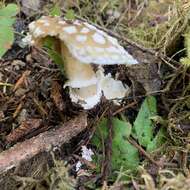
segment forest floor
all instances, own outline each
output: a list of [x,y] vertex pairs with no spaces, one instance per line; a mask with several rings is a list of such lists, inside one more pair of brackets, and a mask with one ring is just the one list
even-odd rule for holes
[[[189,28],[190,18],[190,5],[189,1],[167,0],[141,0],[137,1],[123,0],[114,0],[110,1],[102,0],[67,0],[63,1],[21,0],[19,1],[4,1],[0,2],[0,65],[0,187],[6,189],[96,189],[109,190],[113,189],[156,190],[190,190],[189,154],[190,114],[190,32]],[[78,105],[71,102],[68,89],[63,88],[66,78],[54,59],[48,52],[46,48],[31,47],[22,45],[22,40],[28,32],[28,24],[44,15],[60,15],[69,19],[85,20],[118,39],[125,49],[142,64],[127,66],[106,66],[105,71],[120,79],[123,83],[129,86],[130,90],[127,96],[123,98],[120,105],[116,105],[102,97],[101,102],[91,110],[85,110]],[[5,26],[13,18],[14,36]],[[6,40],[12,41],[11,46]],[[10,7],[4,12],[5,7]]]

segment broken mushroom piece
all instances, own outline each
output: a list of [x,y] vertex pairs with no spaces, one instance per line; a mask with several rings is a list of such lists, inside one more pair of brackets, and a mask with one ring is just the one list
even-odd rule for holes
[[[119,99],[123,98],[126,94],[128,92],[129,88],[128,86],[125,87],[122,83],[121,81],[113,79],[110,73],[106,75],[104,75],[104,71],[101,67],[96,73],[99,80],[99,84],[101,87],[102,92],[106,99],[110,100]],[[117,104],[119,102],[117,101],[113,101]]]
[[70,97],[73,103],[74,102],[79,104],[85,109],[90,109],[92,108],[99,102],[102,95],[101,89],[100,89],[99,85],[95,84],[96,85],[91,85],[87,87],[77,88],[70,88]]
[[104,96],[108,99],[123,98],[125,95],[128,88],[124,87],[121,81],[114,80],[110,74],[104,76],[103,70],[99,69],[95,73],[91,64],[103,65],[124,64],[138,64],[138,61],[133,58],[123,47],[119,45],[118,41],[104,32],[89,24],[78,20],[72,21],[65,20],[60,17],[43,16],[40,19],[29,24],[29,31],[30,41],[32,45],[40,46],[45,38],[49,36],[55,37],[55,39],[59,41],[59,52],[62,56],[64,65],[65,73],[68,79],[68,80],[64,86],[68,86],[70,95],[72,101],[81,105],[85,109],[90,109],[94,107],[100,100],[103,91]]

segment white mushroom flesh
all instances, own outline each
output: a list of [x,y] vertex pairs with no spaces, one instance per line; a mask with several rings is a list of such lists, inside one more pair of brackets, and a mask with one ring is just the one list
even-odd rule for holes
[[90,109],[92,108],[99,102],[102,95],[102,93],[100,87],[97,85],[91,85],[91,86],[79,88],[70,88],[70,97],[72,101],[73,102],[79,104],[85,109]]
[[109,100],[116,99],[120,99],[124,97],[127,93],[129,89],[129,87],[127,86],[125,87],[122,83],[122,82],[113,78],[112,77],[110,73],[106,75],[105,76],[102,69],[100,69],[97,71],[97,75],[99,79],[99,83],[102,91],[103,91],[103,95]]

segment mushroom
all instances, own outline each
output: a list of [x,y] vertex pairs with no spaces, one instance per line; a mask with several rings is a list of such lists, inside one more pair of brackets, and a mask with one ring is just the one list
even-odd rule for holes
[[38,46],[42,45],[45,38],[52,35],[59,43],[58,53],[59,52],[63,58],[65,73],[68,79],[64,87],[69,87],[70,97],[72,101],[81,105],[85,109],[91,109],[99,102],[103,92],[104,96],[108,99],[123,98],[129,88],[124,87],[121,81],[115,80],[112,78],[110,74],[104,76],[104,71],[100,66],[96,72],[95,72],[91,64],[101,65],[126,64],[138,64],[138,61],[133,58],[123,47],[119,45],[118,41],[104,32],[89,24],[78,20],[72,21],[64,19],[60,17],[43,16],[40,19],[29,24],[29,34],[26,38],[30,40],[30,44]]

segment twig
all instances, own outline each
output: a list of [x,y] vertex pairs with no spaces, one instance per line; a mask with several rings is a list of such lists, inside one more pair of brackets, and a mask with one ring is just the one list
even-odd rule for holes
[[113,117],[114,116],[123,111],[137,104],[137,102],[133,102],[129,104],[128,104],[125,106],[120,108],[113,113]]
[[158,167],[161,167],[159,163],[152,158],[141,146],[136,143],[137,142],[132,139],[133,138],[128,138],[128,142],[130,143],[138,149],[141,154],[142,154],[154,164]]
[[[77,135],[87,127],[87,118],[86,114],[82,114],[77,117],[76,118],[65,123],[60,128],[44,132],[44,133],[40,134],[37,136],[23,142],[17,144],[11,148],[1,153],[0,154],[0,172],[6,172],[11,169],[15,168],[15,170],[23,171],[21,170],[23,169],[19,167],[22,167],[23,163],[27,163],[43,152],[49,152],[55,147],[61,147],[64,143],[68,143],[71,139]],[[1,186],[2,178],[1,178],[0,182],[0,186]],[[43,162],[47,162],[48,160],[47,159]]]
[[106,181],[107,181],[108,178],[110,173],[111,167],[111,163],[112,147],[113,131],[113,127],[111,118],[112,116],[112,115],[110,112],[110,117],[108,119],[108,128],[109,126],[108,133],[108,137],[105,148],[105,156],[102,166],[102,183]]

